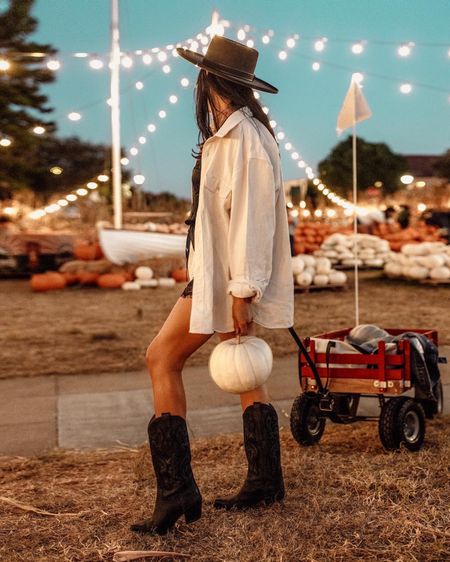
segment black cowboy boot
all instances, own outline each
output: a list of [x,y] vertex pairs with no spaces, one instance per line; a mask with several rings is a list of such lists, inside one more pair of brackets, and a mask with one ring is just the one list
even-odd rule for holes
[[235,495],[229,498],[217,498],[214,503],[214,507],[228,509],[234,508],[243,509],[250,507],[264,501],[267,506],[284,498],[285,492],[281,464],[278,418],[274,407],[270,404],[256,402],[252,405],[247,407],[243,413],[244,441],[245,450],[248,462],[248,470],[246,479],[240,491]]
[[159,418],[153,416],[148,425],[148,431],[151,455],[157,482],[157,493],[156,502],[152,518],[132,525],[131,530],[143,533],[156,533],[162,535],[172,528],[179,517],[184,515],[186,523],[194,522],[201,517],[202,498],[191,469],[191,457],[189,439],[185,420],[180,416],[163,413]]

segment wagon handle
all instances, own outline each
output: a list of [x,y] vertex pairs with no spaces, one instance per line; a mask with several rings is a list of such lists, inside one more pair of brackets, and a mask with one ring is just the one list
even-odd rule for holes
[[317,385],[320,393],[325,394],[325,390],[316,366],[312,360],[306,348],[298,335],[293,327],[289,327],[288,329],[291,335],[299,348],[305,357],[308,364],[312,371]]

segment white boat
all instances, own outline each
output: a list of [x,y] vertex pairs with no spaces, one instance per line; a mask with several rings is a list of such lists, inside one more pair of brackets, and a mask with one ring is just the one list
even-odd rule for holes
[[126,263],[133,263],[141,260],[158,257],[177,256],[185,256],[186,234],[161,233],[133,230],[108,228],[98,227],[98,236],[100,245],[105,256],[108,260],[118,265],[122,265]]

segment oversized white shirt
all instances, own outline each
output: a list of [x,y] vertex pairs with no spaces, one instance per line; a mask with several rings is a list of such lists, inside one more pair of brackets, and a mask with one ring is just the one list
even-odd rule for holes
[[206,140],[203,146],[198,208],[195,223],[195,252],[191,244],[188,265],[189,277],[194,278],[189,333],[234,332],[232,314],[232,295],[239,297],[252,297],[251,305],[254,322],[268,328],[285,328],[293,326],[294,292],[286,205],[282,183],[280,155],[276,141],[262,123],[253,117],[249,108],[245,107],[232,113],[213,136]]

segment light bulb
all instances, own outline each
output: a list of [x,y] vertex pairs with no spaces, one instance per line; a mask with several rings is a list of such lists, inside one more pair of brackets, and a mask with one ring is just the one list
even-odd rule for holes
[[285,148],[288,152],[289,151],[292,149],[292,144],[290,142],[286,142],[288,143],[285,143]]
[[92,58],[89,62],[89,65],[92,69],[97,70],[103,68],[104,64],[102,60],[97,58],[93,59]]
[[283,50],[279,52],[278,56],[280,60],[286,60],[287,56],[287,52]]
[[300,160],[298,163],[298,167],[301,168],[305,168],[306,164],[303,160]]
[[122,65],[126,68],[131,68],[133,64],[133,61],[131,57],[127,56],[124,56],[122,60]]
[[291,158],[294,160],[298,160],[299,158],[299,154],[297,152],[293,152],[291,155]]
[[38,135],[41,135],[45,133],[45,128],[41,126],[36,126],[33,128],[33,132]]
[[89,182],[85,185],[90,189],[95,189],[99,186],[98,185],[97,183],[92,181],[93,182]]
[[313,183],[313,184],[317,186],[320,182],[321,181],[317,178],[314,178]]
[[189,86],[189,82],[188,78],[183,77],[180,82],[182,86],[183,87],[187,87]]
[[272,128],[275,128],[277,126],[277,122],[274,120],[270,120],[270,122],[269,123]]
[[312,63],[312,68],[315,72],[316,71],[320,70],[320,63],[316,61]]
[[287,39],[286,44],[288,48],[292,48],[295,47],[296,41],[295,43],[295,39],[292,38],[292,37]]
[[75,122],[80,120],[81,118],[82,117],[80,113],[76,112],[70,112],[68,115],[68,119]]
[[70,194],[66,196],[66,199],[71,202],[73,202],[77,200],[77,196],[73,194]]
[[142,90],[144,87],[144,85],[142,81],[137,81],[135,84],[136,89],[138,90]]
[[243,41],[245,39],[246,35],[244,29],[239,29],[237,35],[238,40]]
[[0,139],[0,146],[5,147],[9,147],[12,143],[12,141],[8,138],[5,137],[5,138]]
[[0,59],[0,71],[6,71],[10,68],[10,64],[7,60],[3,59]]
[[409,83],[404,83],[400,85],[400,92],[404,94],[408,94],[412,92],[412,85]]
[[268,106],[267,108],[265,105],[262,109],[265,114],[267,115],[269,112]]
[[136,156],[138,153],[138,149],[135,147],[131,147],[129,151],[132,156]]
[[165,74],[167,74],[171,72],[171,67],[167,64],[163,66],[162,69]]
[[285,133],[282,131],[281,131],[277,133],[277,137],[279,140],[283,140],[285,137]]
[[105,174],[101,174],[97,177],[98,181],[103,182],[107,182],[109,180],[109,176]]
[[165,62],[167,59],[167,55],[164,51],[160,51],[157,55],[158,60],[161,62]]
[[147,127],[147,130],[152,133],[156,131],[156,127],[153,123],[149,123]]
[[171,95],[169,98],[170,103],[174,104],[177,103],[178,99],[176,95]]
[[270,37],[267,35],[263,35],[262,40],[263,44],[268,44],[270,41]]
[[151,55],[147,53],[148,54],[144,54],[142,58],[143,63],[147,65],[150,65],[152,61],[153,60]]
[[325,47],[326,38],[323,38],[322,39],[316,40],[314,44],[314,49],[319,52],[323,51]]
[[142,185],[145,181],[145,176],[141,174],[136,174],[133,179],[137,186],[138,185]]
[[87,195],[88,191],[86,189],[82,188],[81,188],[76,191],[76,192],[78,195],[83,196]]
[[56,60],[51,60],[47,62],[47,68],[53,71],[59,70],[61,66],[60,62]]
[[68,201],[65,199],[61,199],[57,201],[57,204],[61,207],[67,206],[68,205]]
[[254,47],[254,41],[251,39],[249,39],[246,43],[247,47],[252,48]]
[[144,136],[140,136],[138,140],[139,143],[141,144],[145,144],[146,142],[146,137]]
[[356,43],[354,43],[351,48],[353,54],[360,54],[364,51],[364,47],[362,43],[360,42]]
[[123,159],[122,157],[120,161],[121,163],[121,164],[125,166],[129,164],[129,159],[125,157],[123,157]]
[[158,112],[158,116],[162,119],[164,119],[165,118],[167,114],[165,110],[161,110]]

